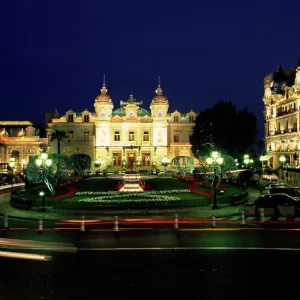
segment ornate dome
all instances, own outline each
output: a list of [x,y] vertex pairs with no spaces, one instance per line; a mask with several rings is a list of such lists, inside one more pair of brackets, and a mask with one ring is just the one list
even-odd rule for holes
[[96,97],[95,102],[110,103],[112,103],[112,101],[108,93],[107,94],[107,89],[105,83],[103,83],[103,85],[101,89],[101,93]]
[[168,104],[168,99],[163,95],[162,90],[160,84],[159,84],[155,92],[156,92],[156,94],[153,98],[152,100],[152,104]]

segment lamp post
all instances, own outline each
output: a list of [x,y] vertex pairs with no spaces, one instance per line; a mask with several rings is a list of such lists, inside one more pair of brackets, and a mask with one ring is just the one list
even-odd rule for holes
[[224,160],[223,157],[221,157],[220,153],[216,151],[214,151],[210,154],[212,155],[206,159],[206,160],[208,164],[213,166],[214,170],[213,190],[213,209],[217,209],[218,208],[217,203],[217,188],[216,190],[217,184],[217,167],[221,166]]
[[259,160],[261,161],[262,167],[262,171],[264,168],[264,161],[265,161],[268,159],[264,156],[260,156]]
[[167,156],[166,156],[162,159],[161,164],[164,168],[165,174],[166,177],[166,169],[169,163],[169,160]]
[[281,162],[282,175],[282,179],[284,179],[284,170],[283,172],[284,165],[286,161],[286,157],[283,155],[282,154],[279,158],[280,164]]
[[11,190],[11,194],[13,194],[13,190],[14,178],[14,174],[15,158],[13,157],[11,157],[9,163],[9,165],[12,171],[12,179]]
[[45,172],[52,164],[52,160],[48,158],[48,153],[44,151],[43,151],[35,161],[35,162],[37,166],[41,172],[42,176],[42,190],[39,194],[42,198],[42,206],[41,211],[45,211],[46,201],[44,188],[45,178]]
[[101,168],[102,163],[103,165],[103,160],[100,158],[99,158],[95,161],[94,165],[97,169],[98,167],[98,171],[100,174]]

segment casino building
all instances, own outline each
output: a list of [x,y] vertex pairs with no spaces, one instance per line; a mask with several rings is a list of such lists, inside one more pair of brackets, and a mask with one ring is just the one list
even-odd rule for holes
[[270,167],[276,169],[282,164],[279,158],[284,156],[285,160],[284,164],[290,167],[299,168],[300,140],[300,59],[297,67],[285,71],[280,65],[276,72],[271,73],[264,78],[264,95],[263,99],[264,105],[264,113],[265,141],[267,154],[268,164]]
[[[104,80],[100,93],[94,101],[94,112],[89,111],[77,112],[70,110],[60,117],[57,111],[52,115],[48,124],[47,132],[49,143],[51,134],[55,131],[64,131],[68,137],[60,141],[60,153],[70,155],[77,153],[86,153],[92,158],[92,166],[96,160],[101,161],[101,169],[108,169],[117,170],[125,167],[133,169],[135,168],[148,169],[155,167],[159,168],[161,160],[166,156],[170,161],[176,156],[192,156],[191,147],[189,140],[196,116],[195,112],[191,111],[183,113],[176,110],[170,113],[168,99],[164,95],[159,82],[149,109],[143,108],[143,101],[137,101],[132,94],[127,101],[120,101],[120,106],[116,108],[109,94]],[[58,153],[57,141],[52,141],[50,144],[52,153]]]

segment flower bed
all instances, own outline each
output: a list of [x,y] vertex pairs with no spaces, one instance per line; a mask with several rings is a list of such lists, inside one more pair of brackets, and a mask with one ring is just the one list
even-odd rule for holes
[[[90,203],[103,204],[113,205],[116,204],[128,204],[149,203],[168,203],[180,200],[182,200],[178,197],[162,195],[158,195],[150,193],[132,193],[130,194],[126,194],[110,195],[94,197],[80,200],[78,202]],[[134,198],[139,198],[137,199],[132,199]]]
[[194,183],[189,186],[188,185],[188,190],[193,193],[199,195],[209,198],[213,197],[212,196],[212,193],[201,191],[196,189],[202,185],[198,183]]
[[65,199],[70,197],[75,196],[78,191],[78,189],[74,186],[64,186],[62,187],[57,187],[56,190],[66,189],[68,190],[67,193],[62,194],[54,196],[51,200],[52,201],[56,201]]
[[141,197],[146,194],[147,195],[156,195],[175,194],[186,193],[190,193],[191,191],[187,189],[175,189],[177,190],[172,190],[154,191],[150,191],[142,193],[132,193],[120,194],[120,193],[115,191],[105,192],[89,192],[91,191],[77,192],[76,195],[79,196],[87,195],[90,196],[115,196],[130,197],[133,195],[134,195],[137,197]]

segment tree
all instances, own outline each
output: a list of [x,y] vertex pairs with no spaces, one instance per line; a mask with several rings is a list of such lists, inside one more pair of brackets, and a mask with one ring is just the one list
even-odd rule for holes
[[[236,170],[236,163],[234,159],[234,158],[229,155],[223,154],[221,154],[222,159],[223,157],[223,162],[221,166],[220,165],[221,174],[222,172],[221,177],[223,177],[225,173],[229,172],[230,171]],[[200,157],[198,158],[199,162],[199,165],[197,169],[198,173],[204,173],[204,175],[208,172],[212,172],[214,171],[214,167],[211,165],[207,164],[206,159],[208,157]]]
[[234,157],[239,157],[250,151],[254,142],[257,133],[256,124],[256,118],[253,113],[248,112],[247,108],[238,111],[235,105],[230,102],[217,102],[212,108],[201,111],[195,121],[195,125],[190,140],[192,146],[192,150],[195,157],[208,156],[212,149],[220,151],[223,154],[228,154]]
[[91,167],[91,158],[89,155],[85,154],[74,154],[70,156],[70,158],[71,162],[74,169],[79,175],[84,176],[84,170],[92,168]]
[[212,150],[214,146],[213,139],[212,122],[210,113],[206,110],[202,110],[199,114],[195,121],[195,125],[193,129],[193,133],[190,137],[190,142],[192,146],[192,151],[194,155],[196,158],[205,157],[209,155],[209,154]]
[[[26,171],[26,177],[29,182],[33,182],[37,183],[43,181],[43,179],[51,194],[55,194],[55,191],[53,185],[59,182],[61,178],[68,177],[70,173],[73,169],[71,161],[69,157],[65,155],[50,153],[47,157],[52,160],[52,165],[44,169],[40,168],[36,165],[36,160],[40,156],[35,156],[30,159],[27,166]],[[44,176],[43,174],[44,171]]]
[[57,142],[57,153],[60,154],[60,142],[65,139],[67,138],[66,132],[64,131],[58,130],[56,130],[52,132],[50,142],[51,140],[51,142],[56,140]]
[[174,168],[181,173],[182,176],[184,176],[186,172],[190,172],[192,171],[194,167],[194,163],[192,158],[188,156],[177,156],[173,158],[171,163],[173,168]]

